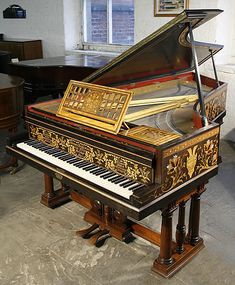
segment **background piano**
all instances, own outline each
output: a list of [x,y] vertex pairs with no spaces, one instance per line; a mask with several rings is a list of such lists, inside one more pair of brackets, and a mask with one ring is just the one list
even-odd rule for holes
[[5,51],[1,51],[0,49],[0,73],[3,73],[8,74],[9,72],[9,64],[11,61],[11,57],[12,57],[10,52]]
[[38,97],[51,95],[56,98],[58,95],[62,95],[68,84],[70,79],[81,80],[109,62],[113,57],[109,56],[91,55],[80,54],[76,55],[72,55],[33,60],[21,61],[17,63],[10,63],[10,74],[22,77],[25,81],[24,88],[25,105],[34,102]]
[[[90,208],[84,219],[94,225],[78,233],[86,238],[92,235],[92,242],[98,246],[110,235],[127,242],[131,241],[131,232],[141,236],[155,244],[160,246],[160,253],[153,265],[153,270],[166,277],[171,276],[192,258],[204,246],[199,234],[200,196],[205,190],[205,183],[218,172],[218,154],[220,125],[225,114],[225,106],[227,85],[215,79],[199,76],[197,63],[202,64],[220,50],[223,46],[194,42],[191,32],[195,28],[219,14],[222,10],[187,10],[142,41],[84,80],[93,84],[70,82],[62,101],[58,100],[38,104],[28,107],[26,118],[28,133],[14,138],[9,142],[8,151],[45,173],[45,192],[42,196],[41,202],[51,208],[65,202],[70,198]],[[145,227],[136,221],[142,219],[158,210],[162,211],[162,223],[161,234]],[[175,241],[172,240],[172,217],[177,208],[179,210]],[[185,204],[190,201],[189,225],[186,239],[185,212]],[[63,186],[59,191],[54,190],[52,177],[60,180]],[[113,127],[120,116],[124,121],[120,129]],[[133,97],[129,103],[126,99],[133,91]],[[127,114],[122,113],[123,108],[128,106]],[[113,86],[117,89],[103,87],[99,85]]]
[[[23,109],[23,83],[24,83],[23,79],[15,76],[8,76],[10,75],[0,73],[0,131],[3,130],[7,131],[10,133],[15,133],[17,129]],[[16,158],[12,158],[7,161],[3,163],[0,163],[0,170],[6,169],[11,166],[16,166]]]

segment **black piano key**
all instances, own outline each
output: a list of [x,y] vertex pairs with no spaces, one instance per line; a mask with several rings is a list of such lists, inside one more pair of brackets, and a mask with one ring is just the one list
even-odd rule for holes
[[91,166],[87,166],[84,168],[83,169],[87,171],[93,170],[98,168],[97,165],[89,165]]
[[124,185],[122,186],[125,188],[126,188],[134,184],[136,184],[136,181],[130,181],[132,182],[128,182]]
[[75,163],[73,163],[74,166],[79,167],[81,165],[83,165],[84,161],[82,160],[80,161],[79,161]]
[[70,159],[66,161],[67,163],[72,164],[79,161],[78,160],[78,159],[73,157],[73,158]]
[[127,178],[127,180],[122,182],[120,185],[121,186],[122,186],[128,182],[131,182],[131,180]]
[[49,146],[45,144],[38,142],[40,143],[33,145],[38,148],[48,147]]
[[[43,151],[41,152],[48,153],[49,150],[50,152],[50,149],[48,148],[44,148],[39,150]],[[49,152],[49,154],[50,154],[50,153]]]
[[110,178],[111,177],[117,174],[112,172],[110,173],[108,173],[104,175],[99,176],[102,177],[104,179]]
[[114,182],[112,183],[118,184],[122,182],[128,178],[121,176],[123,177],[117,178],[111,182]]
[[98,168],[91,171],[92,174],[95,174],[100,171],[107,170],[99,166],[98,167]]
[[[36,142],[34,141],[25,141],[27,142],[23,142],[30,146],[33,146]],[[37,143],[38,143],[39,142],[37,142]]]
[[61,152],[54,155],[55,157],[59,158],[63,156],[67,155],[67,153],[63,151],[61,151]]
[[66,155],[68,153],[61,151],[55,154],[53,154],[53,156],[58,158],[63,155]]
[[75,166],[77,166],[74,164],[77,164],[82,161],[84,160],[81,159],[76,159],[76,161],[70,163]]
[[94,168],[93,168],[87,171],[91,172],[90,173],[94,174],[93,171],[97,171],[100,170],[100,167],[96,165],[98,167]]
[[128,179],[128,181],[126,181],[120,184],[120,186],[125,187],[127,186],[125,185],[129,185],[127,184],[134,182],[132,183],[137,183],[132,180]]
[[66,152],[65,154],[61,154],[57,156],[56,157],[60,159],[61,159],[68,154]]
[[79,162],[84,161],[84,160],[77,158],[76,157],[76,161],[73,163],[72,164],[74,165]]
[[33,146],[39,144],[43,144],[41,142],[34,140],[32,141],[26,141],[27,144]]
[[68,154],[68,155],[63,156],[61,159],[61,160],[65,161],[69,159],[74,158],[72,156]]
[[108,181],[113,182],[113,180],[118,179],[116,178],[120,178],[123,177],[117,174],[116,175],[108,179]]
[[47,154],[51,154],[56,153],[61,151],[59,149],[51,148],[45,152],[49,153]]
[[106,169],[98,169],[98,170],[93,172],[94,175],[100,175],[105,173],[106,171]]
[[129,190],[133,191],[141,188],[145,186],[141,184],[133,186],[128,189]]
[[91,166],[93,164],[90,163],[88,164],[87,164],[83,166],[81,166],[81,169],[85,169],[87,166]]
[[78,167],[82,167],[90,163],[86,161],[80,161],[82,162],[75,163],[74,166]]
[[36,148],[40,150],[41,150],[41,151],[49,149],[48,146],[42,145],[44,146],[40,146]]

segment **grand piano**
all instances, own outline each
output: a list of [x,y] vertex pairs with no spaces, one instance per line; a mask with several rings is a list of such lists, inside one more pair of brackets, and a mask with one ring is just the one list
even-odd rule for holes
[[114,56],[93,55],[79,54],[74,54],[72,55],[60,56],[48,58],[29,60],[24,60],[19,62],[9,63],[9,74],[23,78],[25,79],[24,88],[24,93],[25,105],[35,102],[39,97],[51,95],[54,98],[58,98],[60,94],[62,96],[68,84],[70,79],[81,80],[97,70],[98,68],[102,67],[110,61]]
[[[160,247],[159,255],[154,262],[152,270],[166,277],[170,277],[183,266],[204,247],[203,241],[199,234],[200,206],[200,196],[205,190],[205,184],[218,173],[220,127],[226,112],[225,108],[227,84],[218,80],[213,56],[222,49],[221,45],[203,43],[194,41],[193,30],[221,13],[222,10],[186,10],[164,26],[125,52],[105,66],[89,76],[82,82],[70,81],[63,99],[28,106],[25,118],[27,126],[27,132],[9,139],[7,148],[8,152],[43,172],[45,181],[45,191],[42,195],[41,203],[52,208],[62,204],[71,199],[88,208],[84,218],[92,227],[78,231],[78,235],[89,239],[95,246],[101,246],[107,237],[111,236],[128,243],[133,239],[133,234],[142,237]],[[159,210],[161,211],[162,223],[160,233],[143,225],[139,221]],[[200,75],[199,66],[209,59],[214,69],[214,79]],[[172,217],[178,208],[178,221],[173,241]],[[189,222],[186,233],[185,211],[186,203],[190,203]],[[53,179],[60,180],[62,188],[54,189]]]

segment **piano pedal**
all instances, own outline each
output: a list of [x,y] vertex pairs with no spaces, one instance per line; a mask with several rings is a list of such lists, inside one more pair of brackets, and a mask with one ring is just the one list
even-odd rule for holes
[[110,238],[112,236],[108,233],[110,232],[106,229],[102,230],[100,230],[89,239],[89,243],[96,246],[96,247],[100,247],[105,243],[106,239]]
[[127,244],[131,243],[132,242],[136,239],[130,231],[129,233],[128,233],[123,237],[123,241]]
[[80,236],[85,239],[89,239],[90,237],[96,233],[97,232],[93,233],[93,231],[95,231],[98,227],[99,229],[99,225],[95,223],[96,224],[94,224],[88,228],[76,231],[76,235]]

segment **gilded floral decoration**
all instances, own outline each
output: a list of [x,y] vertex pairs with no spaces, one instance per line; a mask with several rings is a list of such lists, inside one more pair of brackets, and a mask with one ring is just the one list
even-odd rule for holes
[[166,158],[164,163],[165,167],[163,174],[164,182],[159,193],[159,190],[157,190],[154,196],[158,196],[184,183],[192,178],[217,165],[218,153],[218,134],[212,138],[206,140],[199,144],[195,145],[180,152],[179,154],[167,157]]
[[226,101],[226,93],[224,90],[220,95],[220,93],[216,96],[213,98],[209,100],[205,104],[206,110],[206,114],[209,121],[211,121],[215,119],[220,113],[224,111],[226,106],[225,107]]
[[137,180],[145,184],[151,183],[152,179],[151,167],[146,166],[132,160],[127,159],[114,153],[112,153],[97,147],[94,147],[86,143],[63,135],[31,124],[29,128],[31,137],[55,148],[61,149],[77,157],[91,162],[104,167],[117,173],[130,178],[134,180]]

